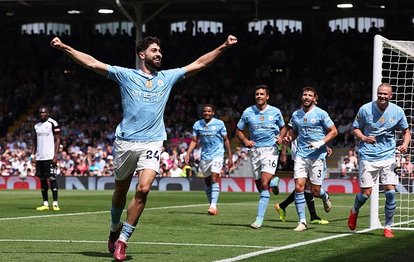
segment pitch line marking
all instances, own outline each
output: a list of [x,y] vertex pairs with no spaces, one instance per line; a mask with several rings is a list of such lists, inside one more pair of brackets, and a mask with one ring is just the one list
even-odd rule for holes
[[371,231],[376,229],[366,229],[364,230],[363,230],[352,233],[339,234],[337,235],[326,237],[316,239],[297,243],[278,247],[275,247],[264,250],[248,253],[231,258],[229,258],[221,260],[216,260],[212,262],[233,262],[243,260],[249,258],[256,257],[261,255],[275,252],[283,250],[291,249],[316,243],[327,241],[333,239],[345,237],[354,235],[357,233],[363,233]]
[[[0,218],[0,222],[1,221],[20,220],[38,218],[62,217],[69,216],[91,215],[109,213],[111,211],[109,210],[104,211],[85,212],[71,213],[60,214],[38,215],[31,216],[17,217],[12,217]],[[185,208],[198,207],[207,205],[209,204],[193,204],[193,205],[171,206],[145,208],[145,210],[162,210],[166,209]],[[258,205],[255,203],[223,203],[220,205]],[[343,206],[334,206],[338,208]]]
[[[102,211],[86,212],[70,213],[62,214],[38,215],[32,216],[18,217],[14,217],[0,218],[0,221],[15,220],[29,219],[38,218],[62,217],[69,216],[90,215],[97,214],[110,213],[110,209],[106,211]],[[144,210],[161,210],[165,209],[182,208],[186,208],[204,206],[208,204],[195,204],[193,205],[174,206],[158,207],[147,208]]]

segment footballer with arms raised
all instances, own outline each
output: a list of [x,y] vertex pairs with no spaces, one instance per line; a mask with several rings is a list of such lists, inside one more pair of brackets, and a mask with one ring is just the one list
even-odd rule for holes
[[[160,70],[162,58],[160,40],[155,37],[147,37],[138,42],[136,52],[139,60],[137,69],[132,69],[109,65],[98,60],[63,43],[56,36],[51,42],[51,46],[64,52],[80,65],[108,78],[118,83],[120,88],[123,110],[123,119],[116,129],[116,138],[114,144],[115,156],[114,160],[115,168],[115,189],[112,199],[110,234],[108,242],[108,250],[114,253],[114,258],[119,261],[124,261],[126,257],[127,242],[136,228],[139,219],[144,209],[149,191],[159,169],[160,157],[163,141],[167,139],[163,117],[166,104],[173,85],[184,78],[189,77],[211,65],[223,52],[237,43],[237,37],[229,35],[225,42],[213,50],[205,54],[186,66],[169,70]],[[126,203],[126,196],[135,172],[138,173],[139,181],[134,195],[127,208],[127,217],[125,223],[121,223],[120,219]]]

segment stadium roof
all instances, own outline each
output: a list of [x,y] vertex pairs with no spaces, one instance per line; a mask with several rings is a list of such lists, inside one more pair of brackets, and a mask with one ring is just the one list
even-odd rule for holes
[[[12,19],[16,21],[63,20],[116,20],[125,19],[128,15],[132,18],[136,17],[136,8],[140,8],[142,12],[142,21],[147,21],[155,17],[166,19],[226,19],[226,17],[237,17],[243,19],[263,19],[281,17],[303,16],[313,14],[324,16],[396,15],[405,14],[410,15],[414,13],[414,0],[342,0],[225,0],[16,0],[12,1],[6,0],[0,0],[0,19]],[[336,4],[350,2],[354,4],[354,8],[345,10],[337,8]],[[109,8],[115,10],[113,14],[103,15],[96,13],[99,8]],[[82,12],[77,15],[69,15],[66,11],[76,9]]]

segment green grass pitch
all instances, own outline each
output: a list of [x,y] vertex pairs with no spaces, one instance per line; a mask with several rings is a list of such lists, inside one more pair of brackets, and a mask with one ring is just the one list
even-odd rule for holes
[[[364,206],[361,211],[356,235],[347,229],[347,218],[349,209],[353,203],[354,195],[332,195],[333,208],[330,213],[324,213],[321,200],[315,199],[318,213],[321,217],[330,221],[329,225],[309,225],[309,230],[302,232],[293,232],[298,220],[293,203],[287,210],[287,222],[280,222],[273,208],[273,203],[283,201],[287,194],[271,196],[263,227],[257,230],[251,229],[250,225],[256,216],[257,203],[259,195],[255,193],[221,193],[218,207],[220,212],[218,216],[207,216],[207,202],[204,192],[165,192],[151,191],[146,207],[127,249],[127,261],[192,261],[335,261],[413,261],[414,253],[414,231],[403,230],[395,231],[395,239],[385,239],[382,235],[382,230],[367,231],[369,220],[368,214],[369,205]],[[35,207],[41,203],[40,191],[17,190],[11,191],[5,190],[0,192],[0,261],[114,261],[106,248],[110,215],[109,213],[112,191],[59,191],[61,211],[36,211]]]

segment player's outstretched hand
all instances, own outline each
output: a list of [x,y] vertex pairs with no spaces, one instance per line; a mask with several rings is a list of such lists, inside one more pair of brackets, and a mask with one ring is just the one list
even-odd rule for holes
[[237,37],[233,36],[234,35],[229,35],[226,41],[225,45],[228,47],[230,47],[236,44],[237,42]]
[[50,45],[54,48],[61,50],[62,50],[64,45],[61,40],[57,37],[54,37],[51,42]]

